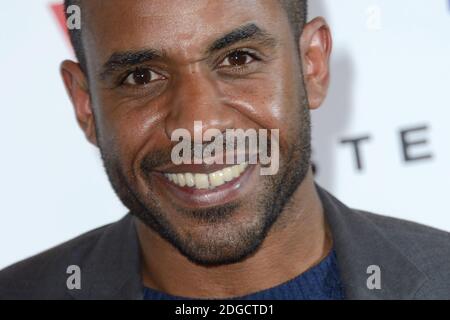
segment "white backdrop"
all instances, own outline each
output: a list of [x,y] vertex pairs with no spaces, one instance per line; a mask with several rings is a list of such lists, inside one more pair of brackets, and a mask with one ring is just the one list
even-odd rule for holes
[[[450,142],[450,128],[446,125],[450,115],[449,85],[450,81],[450,6],[447,0],[311,0],[311,17],[322,14],[329,21],[334,37],[334,51],[332,63],[332,82],[328,99],[321,110],[314,112],[314,160],[317,166],[317,181],[350,206],[420,222],[450,231],[450,205],[447,199],[450,188]],[[0,165],[0,268],[69,239],[83,232],[120,218],[126,211],[114,194],[104,173],[98,152],[86,142],[77,125],[59,75],[59,63],[72,54],[47,0],[19,1],[0,0],[0,38],[2,46],[0,53],[0,111],[0,141],[2,148]],[[360,170],[357,166],[355,147],[359,150]],[[407,156],[406,161],[403,149],[405,143]]]

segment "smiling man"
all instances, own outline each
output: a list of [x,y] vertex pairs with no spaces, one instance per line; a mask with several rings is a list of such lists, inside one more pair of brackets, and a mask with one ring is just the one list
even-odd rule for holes
[[[350,209],[315,184],[310,161],[311,153],[310,112],[321,105],[327,93],[332,42],[329,28],[322,17],[306,22],[307,0],[100,0],[71,1],[65,4],[81,6],[82,30],[71,30],[71,36],[79,62],[63,61],[61,73],[75,110],[76,117],[88,140],[100,149],[105,168],[114,189],[130,213],[117,222],[95,230],[50,250],[5,269],[0,274],[0,298],[113,299],[240,298],[245,299],[349,299],[450,298],[450,238],[448,233],[412,223]],[[187,130],[192,137],[212,129],[224,135],[227,129],[278,130],[279,169],[272,175],[260,175],[261,162],[175,164],[171,155],[176,144],[171,137],[179,129]],[[209,143],[192,143],[192,147],[206,148]],[[77,272],[67,274],[68,266]],[[200,128],[194,125],[198,120],[203,124]],[[228,150],[217,157],[226,157]]]

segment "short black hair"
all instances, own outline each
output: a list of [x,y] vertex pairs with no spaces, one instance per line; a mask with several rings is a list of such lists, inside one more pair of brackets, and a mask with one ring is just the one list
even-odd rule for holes
[[283,7],[286,11],[288,16],[289,21],[292,27],[295,38],[297,39],[300,35],[307,20],[308,10],[308,0],[280,0]]
[[[300,35],[307,20],[308,4],[308,0],[279,0],[286,11],[290,22],[293,29],[293,34],[297,40]],[[82,41],[82,28],[80,29],[75,29],[69,30],[70,37],[72,45],[75,51],[76,56],[81,66],[82,70],[86,73],[87,69],[87,64],[83,46]],[[82,0],[64,0],[64,9],[67,19],[68,17],[67,8],[72,5],[76,5],[80,8],[82,8]]]

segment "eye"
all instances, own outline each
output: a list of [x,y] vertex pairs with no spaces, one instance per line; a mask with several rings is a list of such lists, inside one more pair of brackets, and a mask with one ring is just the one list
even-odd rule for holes
[[134,86],[143,86],[157,80],[161,80],[166,78],[165,77],[147,68],[138,68],[132,72],[127,76],[123,82],[123,84]]
[[222,66],[227,67],[237,67],[244,66],[251,63],[256,60],[255,56],[252,54],[246,51],[242,50],[237,50],[227,55],[226,57],[220,65],[222,68]]

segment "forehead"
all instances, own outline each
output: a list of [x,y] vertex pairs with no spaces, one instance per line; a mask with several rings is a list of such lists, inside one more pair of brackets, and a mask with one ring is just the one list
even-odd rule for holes
[[134,0],[108,0],[106,5],[103,0],[90,0],[83,3],[83,15],[87,24],[84,39],[87,50],[94,49],[97,55],[105,57],[114,51],[127,50],[131,48],[136,48],[148,47],[187,54],[201,50],[212,41],[225,33],[253,21],[268,31],[279,32],[280,28],[289,28],[287,17],[278,0]]

